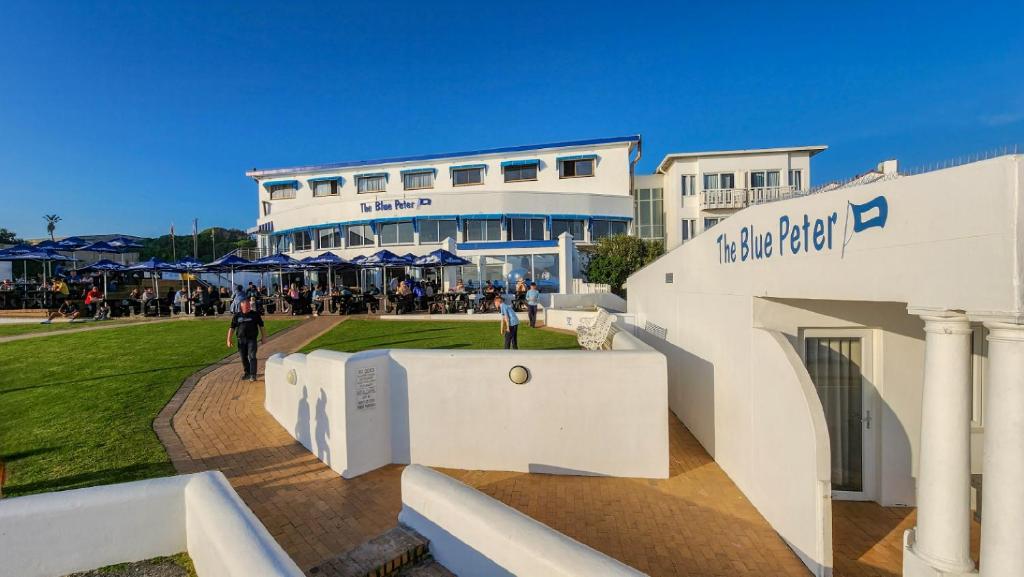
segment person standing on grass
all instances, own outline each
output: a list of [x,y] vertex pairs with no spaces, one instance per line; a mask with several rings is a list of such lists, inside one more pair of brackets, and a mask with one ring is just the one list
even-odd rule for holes
[[519,321],[518,317],[512,306],[504,303],[504,298],[498,293],[494,298],[494,303],[501,317],[501,334],[504,335],[504,348],[518,350],[517,332]]
[[528,312],[529,324],[531,328],[536,328],[536,319],[540,293],[535,282],[530,284],[530,288],[525,294],[525,299],[527,304]]
[[243,300],[240,304],[240,311],[234,314],[227,334],[226,344],[229,349],[232,345],[232,336],[237,334],[237,344],[244,371],[243,380],[247,379],[256,382],[257,372],[257,335],[261,344],[265,342],[265,331],[263,319],[259,312],[252,310],[249,300]]

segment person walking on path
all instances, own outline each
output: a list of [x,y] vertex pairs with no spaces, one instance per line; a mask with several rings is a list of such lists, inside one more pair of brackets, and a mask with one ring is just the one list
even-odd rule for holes
[[527,304],[528,312],[529,324],[531,328],[536,328],[536,319],[540,293],[535,282],[532,282],[529,289],[525,294],[525,299]]
[[226,344],[229,349],[232,345],[232,336],[237,334],[237,344],[244,371],[243,380],[247,379],[256,382],[257,374],[257,335],[261,344],[265,342],[265,331],[263,319],[259,312],[252,310],[248,299],[240,302],[240,311],[234,314],[227,334]]
[[494,298],[494,302],[501,317],[501,332],[504,336],[504,348],[518,350],[517,332],[519,321],[518,317],[512,306],[504,303],[504,298],[498,293]]

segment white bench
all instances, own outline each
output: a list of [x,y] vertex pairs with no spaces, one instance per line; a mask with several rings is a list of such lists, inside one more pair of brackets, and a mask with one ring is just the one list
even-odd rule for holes
[[580,320],[576,329],[578,342],[581,348],[588,350],[598,350],[603,347],[613,333],[612,328],[616,320],[616,317],[603,308],[598,307],[598,312],[597,316],[583,319]]

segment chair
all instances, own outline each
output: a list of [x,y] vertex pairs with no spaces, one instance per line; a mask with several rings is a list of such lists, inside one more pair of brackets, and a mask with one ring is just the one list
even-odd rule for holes
[[604,346],[610,335],[612,330],[612,326],[617,319],[614,315],[609,314],[607,310],[599,307],[598,314],[594,317],[580,320],[576,329],[578,342],[581,348],[588,350],[598,350]]

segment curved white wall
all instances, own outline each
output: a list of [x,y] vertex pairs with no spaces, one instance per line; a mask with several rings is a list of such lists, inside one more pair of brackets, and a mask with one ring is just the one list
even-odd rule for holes
[[566,536],[504,504],[445,475],[422,466],[410,465],[402,473],[402,509],[398,520],[429,539],[431,553],[442,565],[459,575],[489,576],[558,577],[640,576],[644,574]]
[[131,562],[188,551],[199,577],[302,577],[302,573],[241,500],[221,473],[215,471],[0,500],[0,577],[56,577],[118,563]]
[[[347,354],[327,351],[271,357],[267,363],[266,409],[300,442],[341,475],[350,478],[390,463],[410,463],[453,468],[663,478],[668,476],[668,435],[665,357],[626,333],[618,339],[620,351],[529,351],[389,350]],[[518,364],[529,369],[530,379],[520,386],[509,381],[509,370]],[[296,383],[288,383],[293,370]]]

